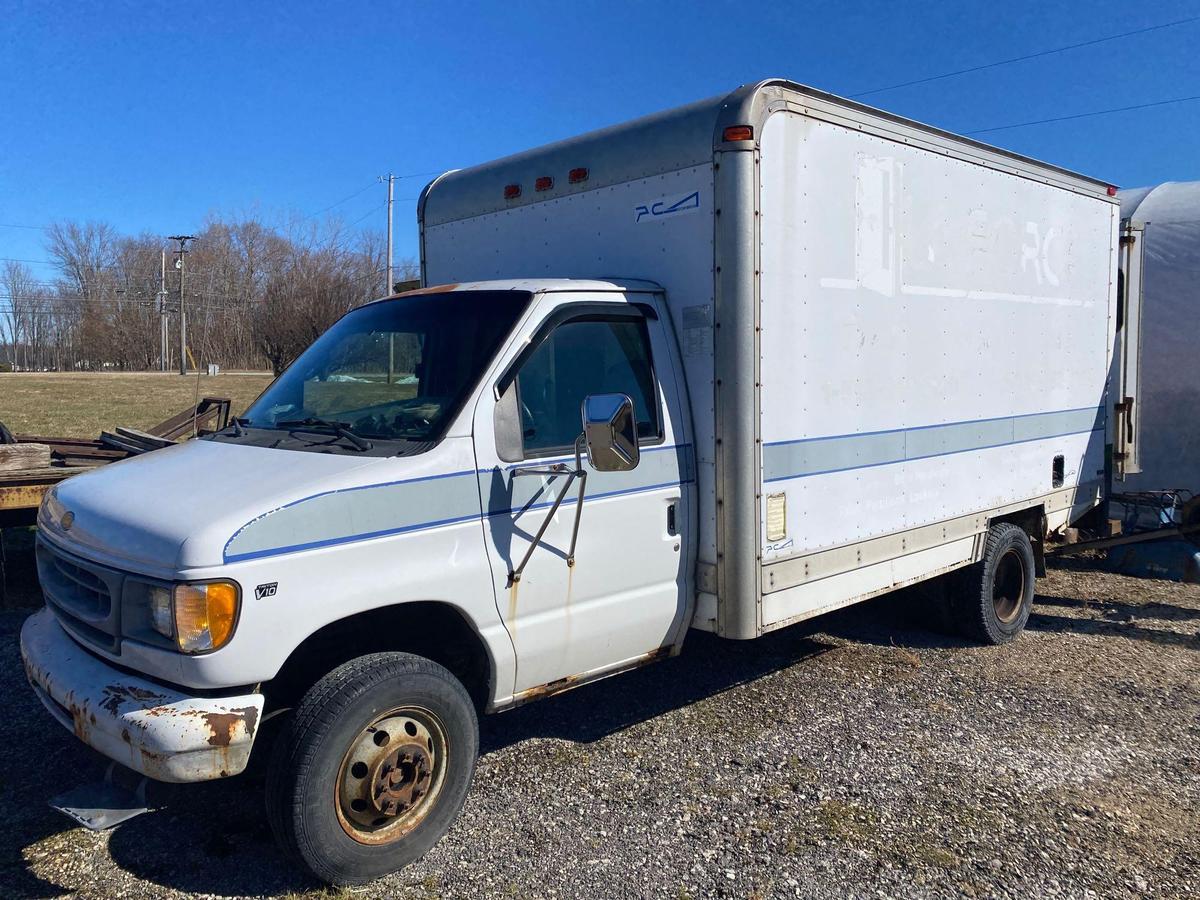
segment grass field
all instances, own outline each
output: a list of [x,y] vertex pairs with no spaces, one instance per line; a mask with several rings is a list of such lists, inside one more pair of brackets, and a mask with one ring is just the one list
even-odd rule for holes
[[0,419],[13,433],[88,438],[96,438],[101,431],[120,426],[146,429],[193,405],[199,389],[199,396],[230,397],[235,414],[240,414],[272,380],[270,373],[222,374],[215,377],[156,373],[18,373],[0,375]]

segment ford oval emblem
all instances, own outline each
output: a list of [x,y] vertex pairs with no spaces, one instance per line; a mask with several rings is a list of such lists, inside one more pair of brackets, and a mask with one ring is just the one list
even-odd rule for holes
[[74,513],[71,511],[66,511],[60,519],[60,525],[63,530],[66,531],[70,530],[74,521],[75,517]]

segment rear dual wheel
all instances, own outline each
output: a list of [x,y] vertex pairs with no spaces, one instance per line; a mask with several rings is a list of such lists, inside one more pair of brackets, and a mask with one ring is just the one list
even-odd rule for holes
[[267,806],[272,829],[285,852],[321,881],[339,885],[359,884],[389,874],[419,858],[440,839],[460,812],[473,774],[478,746],[478,726],[474,707],[464,687],[449,671],[427,659],[403,653],[380,653],[354,659],[325,676],[305,695],[275,749],[267,781]]
[[998,645],[1014,640],[1024,628],[1031,612],[1035,589],[1035,562],[1032,544],[1028,535],[1023,529],[1013,523],[999,523],[991,526],[987,534],[983,557],[979,562],[963,569],[951,603],[953,618],[965,636],[980,643]]

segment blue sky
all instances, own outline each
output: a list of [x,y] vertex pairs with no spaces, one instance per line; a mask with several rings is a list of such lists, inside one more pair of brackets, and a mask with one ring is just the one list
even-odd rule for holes
[[[170,234],[197,228],[207,213],[256,211],[270,218],[315,213],[361,190],[324,214],[382,228],[384,188],[370,183],[380,173],[426,173],[467,165],[721,92],[766,76],[785,76],[843,95],[1200,14],[1200,1],[1147,4],[1010,2],[676,3],[383,3],[132,3],[116,0],[86,4],[0,1],[0,257],[45,259],[40,231],[8,225],[37,225],[63,218],[106,220],[125,232]],[[959,132],[1200,93],[1200,21],[1082,49],[863,98],[895,112]],[[1200,178],[1200,102],[990,133],[988,141],[1125,186]],[[416,256],[415,199],[428,175],[398,183],[397,258]]]

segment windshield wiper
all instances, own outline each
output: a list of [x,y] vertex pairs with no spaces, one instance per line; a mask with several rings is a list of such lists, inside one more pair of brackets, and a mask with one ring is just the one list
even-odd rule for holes
[[350,429],[348,423],[332,421],[312,417],[303,419],[276,421],[276,427],[289,428],[318,432],[325,431],[331,432],[351,443],[358,451],[366,451],[373,448],[372,442],[358,435]]

